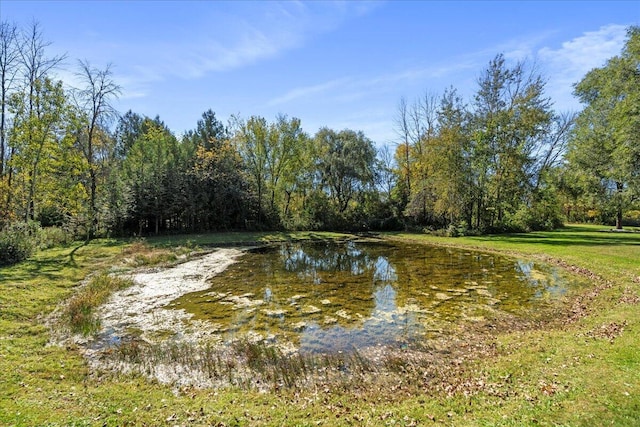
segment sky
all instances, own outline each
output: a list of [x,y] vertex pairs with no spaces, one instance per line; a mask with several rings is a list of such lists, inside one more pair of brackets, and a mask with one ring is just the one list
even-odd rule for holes
[[204,111],[211,109],[225,123],[233,114],[245,119],[255,115],[274,121],[279,114],[300,118],[304,130],[311,135],[324,126],[337,130],[360,130],[379,146],[392,145],[399,140],[394,123],[402,97],[411,103],[426,94],[439,95],[452,86],[471,104],[478,77],[496,55],[503,54],[511,66],[520,60],[534,65],[547,81],[547,93],[558,112],[579,110],[581,106],[572,95],[572,86],[591,70],[622,51],[628,26],[640,24],[640,0],[628,1],[323,1],[106,1],[56,1],[0,0],[0,19],[24,28],[38,21],[45,39],[51,43],[46,52],[52,56],[66,53],[66,59],[55,75],[70,86],[77,86],[78,60],[85,60],[100,70],[111,64],[114,80],[123,88],[115,106],[122,114],[129,110],[151,117],[159,116],[176,135],[195,128]]

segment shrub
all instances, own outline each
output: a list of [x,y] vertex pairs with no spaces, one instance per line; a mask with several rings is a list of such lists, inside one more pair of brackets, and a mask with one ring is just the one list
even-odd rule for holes
[[28,258],[38,248],[40,239],[41,231],[39,224],[31,221],[29,222],[21,222],[11,223],[0,231],[0,265],[11,265],[22,261]]
[[469,234],[468,226],[467,226],[466,222],[463,221],[456,224],[450,224],[447,229],[446,231],[446,235],[450,237],[459,237],[464,236]]
[[46,227],[42,229],[40,237],[40,248],[43,249],[51,248],[57,246],[63,245],[67,245],[73,242],[74,240],[72,233],[65,229],[60,227]]
[[623,223],[624,225],[635,226],[640,226],[640,210],[630,210],[626,212],[625,213],[623,217]]

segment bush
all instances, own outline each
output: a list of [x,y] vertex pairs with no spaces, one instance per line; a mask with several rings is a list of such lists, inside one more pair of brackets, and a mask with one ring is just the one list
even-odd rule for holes
[[629,210],[624,213],[623,220],[623,225],[630,226],[640,226],[640,210]]
[[11,265],[22,261],[28,258],[38,248],[42,231],[38,223],[32,221],[28,222],[18,222],[10,224],[0,231],[0,266],[7,265]]
[[450,224],[448,227],[446,232],[447,236],[452,237],[459,237],[464,236],[469,234],[468,226],[467,226],[466,222],[462,221],[464,222],[460,222],[457,224]]
[[43,249],[51,248],[57,246],[64,245],[68,245],[74,241],[74,237],[71,232],[63,228],[59,227],[48,227],[44,228],[40,234],[40,248]]
[[513,214],[509,216],[503,225],[505,231],[512,232],[521,232],[540,231],[557,229],[563,225],[563,221],[559,210],[541,203],[530,208],[523,205],[520,209]]

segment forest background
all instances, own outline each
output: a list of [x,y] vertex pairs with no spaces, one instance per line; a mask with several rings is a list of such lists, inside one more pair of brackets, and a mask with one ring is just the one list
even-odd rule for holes
[[49,43],[37,22],[23,28],[2,20],[0,31],[0,264],[10,264],[25,258],[37,247],[99,236],[141,236],[154,234],[238,230],[423,230],[450,235],[553,229],[565,221],[596,222],[622,226],[640,223],[640,27],[629,27],[622,52],[586,74],[572,89],[584,108],[576,113],[555,111],[545,89],[546,81],[531,61],[509,61],[499,53],[479,72],[474,95],[465,100],[453,86],[441,93],[426,93],[412,100],[400,98],[394,123],[398,138],[394,146],[378,146],[360,130],[320,128],[315,134],[306,133],[299,119],[282,114],[274,118],[232,116],[222,121],[212,109],[204,112],[194,128],[177,137],[158,116],[151,118],[132,111],[117,112],[112,105],[123,90],[114,79],[111,66],[97,68],[87,61],[79,61],[73,70],[79,86],[70,88],[54,78],[52,71],[62,67],[64,56],[48,55]]

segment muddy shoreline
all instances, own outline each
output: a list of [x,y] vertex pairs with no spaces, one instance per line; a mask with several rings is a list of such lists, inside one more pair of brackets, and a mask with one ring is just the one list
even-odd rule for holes
[[93,348],[103,348],[111,343],[117,343],[134,333],[140,339],[151,342],[159,335],[170,336],[182,340],[197,340],[204,333],[202,328],[195,328],[187,321],[193,316],[181,310],[163,309],[168,303],[185,294],[209,288],[208,279],[222,272],[244,253],[239,249],[225,248],[213,251],[196,259],[187,261],[172,267],[135,272],[123,276],[133,281],[134,285],[112,295],[108,302],[101,307],[98,313],[102,326],[101,331],[89,346]]

